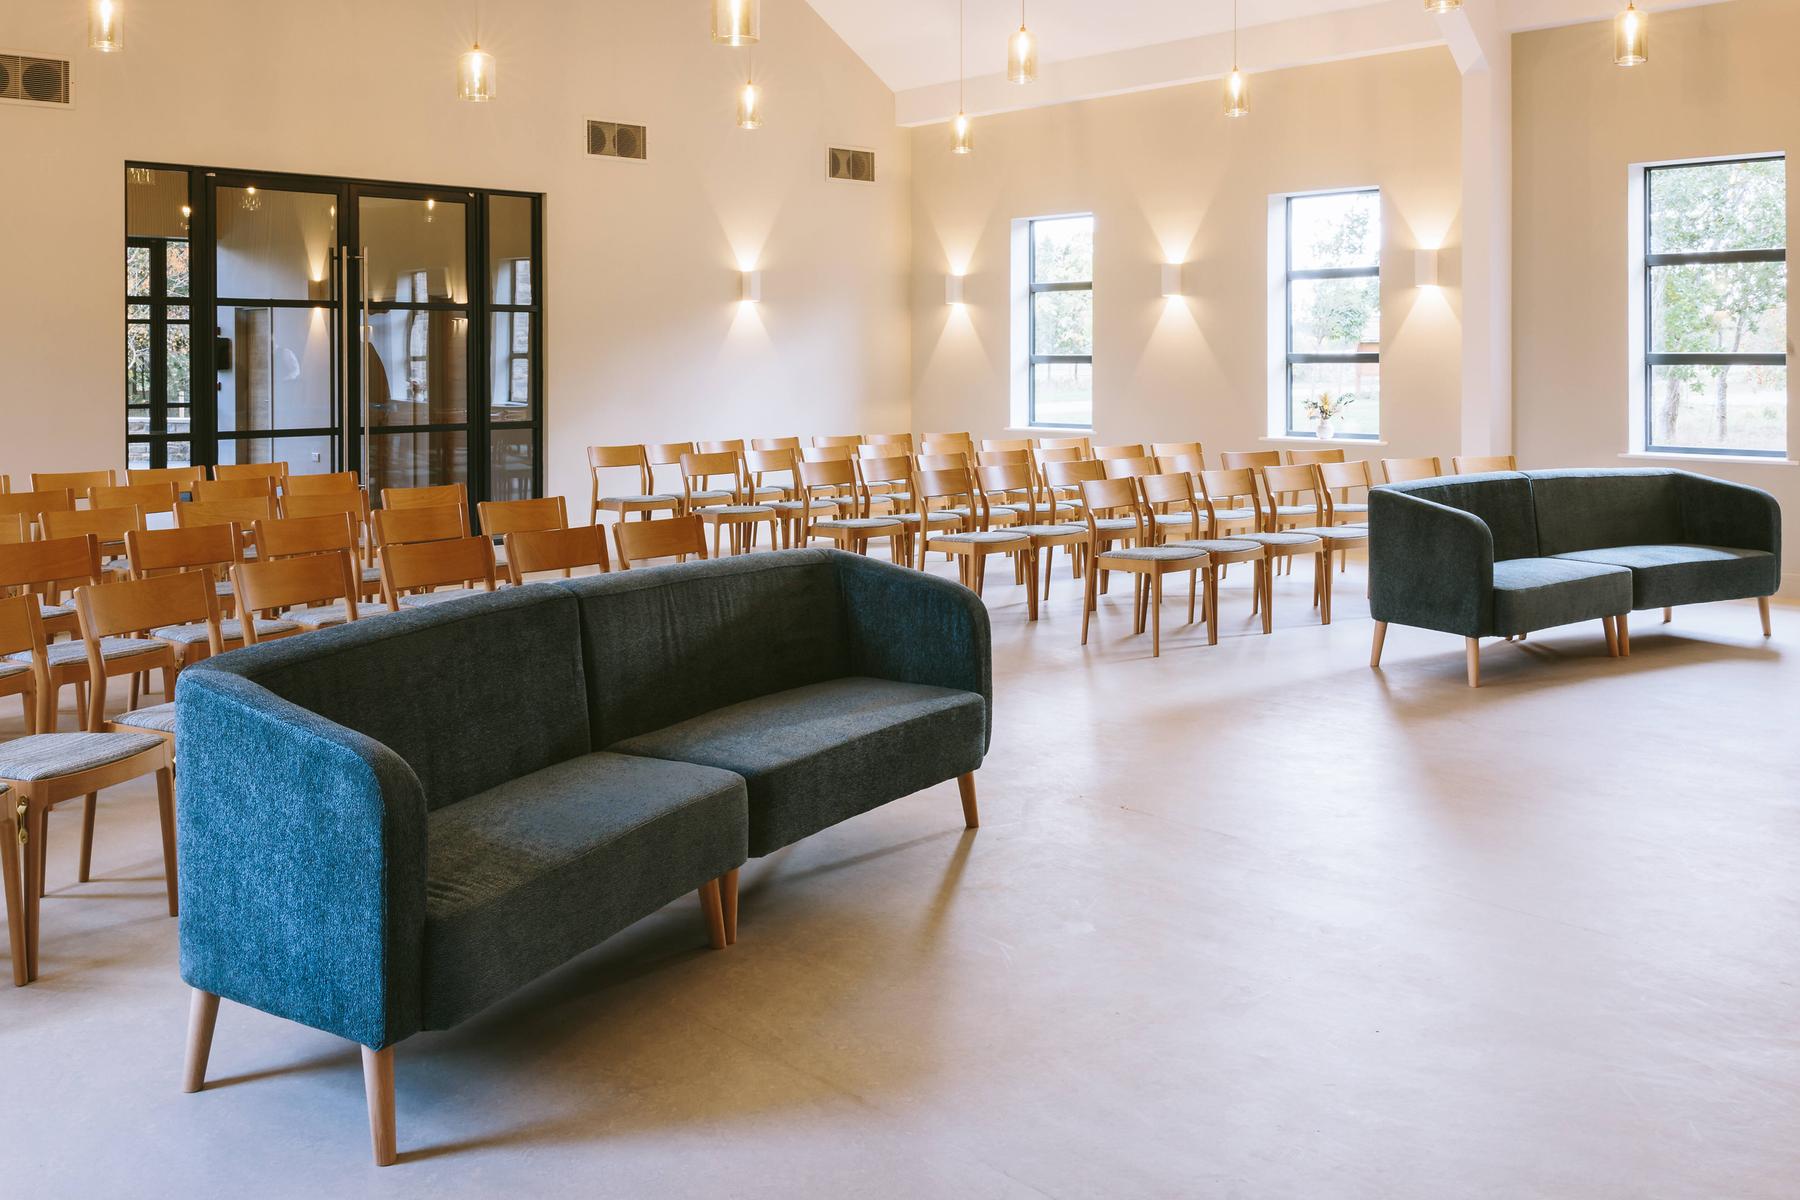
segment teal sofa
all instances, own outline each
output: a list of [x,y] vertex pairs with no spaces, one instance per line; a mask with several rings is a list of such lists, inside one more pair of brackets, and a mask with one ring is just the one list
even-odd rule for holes
[[394,1161],[392,1046],[415,1032],[450,1028],[688,892],[699,892],[715,948],[735,941],[737,867],[861,812],[955,777],[961,785],[966,825],[977,825],[973,777],[988,748],[992,701],[988,615],[972,592],[944,580],[834,550],[798,550],[507,589],[232,652],[183,672],[176,697],[181,975],[194,990],[186,1087],[200,1090],[220,997],[359,1042],[363,1049],[377,1162]]
[[1372,666],[1379,666],[1387,625],[1396,623],[1464,636],[1469,684],[1479,686],[1479,639],[1520,637],[1543,629],[1593,620],[1602,622],[1613,654],[1629,654],[1628,613],[1750,597],[1760,600],[1764,635],[1771,634],[1768,600],[1780,587],[1781,513],[1775,498],[1760,490],[1672,468],[1514,472],[1430,479],[1371,489],[1369,519],[1370,604],[1375,626]]

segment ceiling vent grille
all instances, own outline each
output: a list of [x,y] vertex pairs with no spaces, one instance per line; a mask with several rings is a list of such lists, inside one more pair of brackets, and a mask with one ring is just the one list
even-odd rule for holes
[[646,126],[591,120],[587,124],[587,151],[589,155],[642,161],[647,159],[647,130]]
[[832,147],[828,149],[828,178],[835,180],[869,183],[875,182],[875,153],[870,150]]
[[0,53],[0,101],[45,106],[68,106],[71,102],[71,64],[66,60],[20,54]]

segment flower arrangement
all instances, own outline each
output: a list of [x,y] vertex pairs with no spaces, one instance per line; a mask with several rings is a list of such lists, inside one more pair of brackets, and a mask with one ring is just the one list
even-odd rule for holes
[[1320,422],[1328,423],[1334,421],[1343,411],[1354,403],[1356,396],[1349,394],[1333,399],[1329,392],[1321,392],[1316,398],[1308,399],[1303,402],[1303,407],[1307,415]]

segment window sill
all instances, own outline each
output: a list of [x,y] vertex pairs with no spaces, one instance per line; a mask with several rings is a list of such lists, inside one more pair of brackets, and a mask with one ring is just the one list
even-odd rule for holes
[[1619,459],[1675,463],[1692,462],[1727,463],[1740,465],[1793,467],[1800,464],[1797,460],[1760,456],[1721,454],[1634,451],[1620,454]]
[[1003,432],[1010,434],[1045,437],[1092,437],[1095,431],[1090,427],[1049,427],[1019,426],[1017,427],[1007,427]]
[[1266,436],[1257,439],[1262,442],[1295,445],[1317,445],[1339,447],[1384,447],[1388,445],[1388,441],[1363,438],[1321,438],[1314,436]]

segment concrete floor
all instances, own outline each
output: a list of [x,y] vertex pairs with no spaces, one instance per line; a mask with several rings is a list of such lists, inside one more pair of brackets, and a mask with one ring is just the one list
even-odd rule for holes
[[[1115,595],[1094,646],[1079,649],[1077,596],[1062,577],[1041,623],[1025,626],[1021,591],[991,572],[998,704],[993,754],[979,778],[984,828],[965,835],[953,785],[906,799],[746,868],[742,941],[726,953],[705,951],[697,902],[677,904],[457,1030],[408,1040],[398,1051],[400,1166],[371,1168],[357,1050],[331,1037],[226,1003],[205,1094],[182,1096],[177,1085],[188,996],[176,973],[176,926],[163,912],[151,789],[135,784],[104,796],[92,884],[73,883],[78,804],[54,817],[40,982],[0,996],[0,1194],[23,1197],[688,1196],[743,1197],[1790,1198],[1800,1193],[1800,870],[1799,610],[1778,606],[1772,644],[1747,603],[1681,611],[1670,628],[1639,618],[1631,660],[1607,659],[1597,623],[1487,650],[1483,690],[1467,689],[1459,639],[1395,628],[1381,674],[1367,670],[1369,624],[1354,563],[1329,630],[1311,622],[1305,568],[1281,585],[1275,637],[1252,634],[1243,577],[1226,586],[1224,641],[1210,649],[1170,602],[1164,658],[1153,662]],[[19,732],[10,702],[0,736]]]

